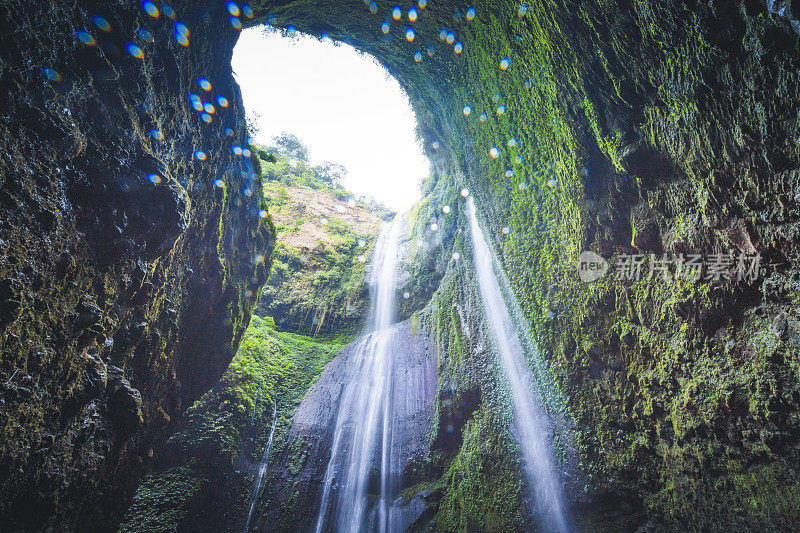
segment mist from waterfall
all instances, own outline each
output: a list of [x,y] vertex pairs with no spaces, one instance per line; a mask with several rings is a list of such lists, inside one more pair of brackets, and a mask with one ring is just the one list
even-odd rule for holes
[[[386,532],[392,530],[390,503],[392,480],[392,358],[391,350],[394,333],[396,277],[399,248],[403,219],[399,214],[388,226],[382,229],[375,251],[370,280],[372,303],[370,332],[357,341],[356,352],[352,359],[349,377],[340,400],[330,458],[325,473],[321,503],[316,522],[316,532],[321,533],[323,529],[352,532],[371,530]],[[380,465],[380,498],[369,514],[367,487],[373,464]]]
[[[567,532],[568,528],[563,508],[560,480],[553,465],[550,447],[547,441],[550,426],[539,391],[549,385],[544,366],[522,318],[522,312],[502,267],[488,244],[477,218],[474,201],[471,196],[467,201],[467,215],[469,219],[471,238],[480,296],[484,306],[487,322],[509,386],[513,403],[514,428],[523,456],[526,480],[535,493],[535,513],[543,522],[547,531]],[[535,351],[536,361],[533,372],[526,361],[524,346]]]

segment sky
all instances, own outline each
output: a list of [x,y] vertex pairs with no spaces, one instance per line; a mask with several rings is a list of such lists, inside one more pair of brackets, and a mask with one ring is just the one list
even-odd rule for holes
[[272,137],[285,131],[295,134],[309,148],[311,163],[316,164],[326,161],[343,164],[349,172],[343,185],[357,195],[366,195],[397,211],[406,211],[419,197],[419,182],[430,173],[430,168],[415,135],[416,120],[407,97],[397,81],[371,57],[360,53],[350,46],[299,35],[293,38],[282,37],[279,32],[262,28],[244,29],[235,48],[232,63],[235,76],[241,87],[247,113],[257,113],[259,131],[254,137],[259,144],[269,144]]

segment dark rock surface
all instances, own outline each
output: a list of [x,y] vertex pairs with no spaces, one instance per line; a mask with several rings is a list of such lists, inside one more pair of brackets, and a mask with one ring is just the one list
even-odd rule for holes
[[[361,0],[277,1],[254,4],[255,24],[275,14],[279,24],[349,42],[380,59],[409,93],[437,173],[453,188],[440,196],[455,209],[446,217],[439,202],[420,210],[422,227],[436,219],[439,229],[430,241],[453,235],[439,257],[421,257],[416,295],[432,293],[446,263],[452,272],[426,328],[441,344],[442,401],[465,407],[446,421],[456,421],[437,495],[439,527],[452,530],[517,528],[513,449],[502,435],[502,393],[479,381],[493,372],[474,335],[462,336],[457,307],[470,280],[447,259],[462,241],[455,232],[462,185],[475,194],[530,325],[576,420],[590,506],[578,510],[586,529],[633,529],[644,523],[674,530],[791,530],[800,518],[800,395],[799,382],[800,144],[797,13],[790,2],[768,0],[619,2],[612,0],[526,2],[478,2],[478,17],[467,25],[456,2],[431,2],[418,23],[415,43],[379,33],[379,20]],[[175,9],[191,30],[189,49],[177,44],[169,16],[151,21],[136,2],[28,3],[9,0],[0,5],[0,110],[2,134],[0,205],[1,446],[0,451],[0,514],[15,528],[106,526],[118,518],[141,469],[183,409],[216,381],[236,345],[269,262],[269,232],[253,215],[260,205],[239,186],[217,190],[212,179],[236,180],[241,168],[217,122],[205,127],[186,103],[203,75],[233,103],[222,115],[240,120],[244,112],[230,76],[230,53],[236,38],[223,3],[188,2]],[[623,253],[761,253],[764,269],[753,282],[605,278],[591,286],[578,281],[573,264],[585,248],[609,257]],[[318,440],[326,430],[307,426],[315,453],[307,458],[301,434],[285,452],[286,477],[311,484],[275,483],[287,521],[312,521],[325,449]],[[441,28],[453,28],[465,47],[460,56],[436,39]],[[90,30],[98,45],[87,48],[74,37],[78,28]],[[430,41],[436,54],[416,65],[412,55]],[[133,35],[143,25],[158,43],[148,45]],[[143,61],[126,53],[127,42],[142,45]],[[105,16],[112,31],[99,31],[90,16]],[[212,155],[206,164],[190,157],[199,146]],[[242,124],[231,121],[237,144],[246,140]],[[141,395],[141,428],[136,399],[115,370]],[[155,125],[166,138],[157,144],[147,133]],[[158,188],[144,178],[151,172],[164,178]],[[470,332],[480,330],[480,318],[468,318]],[[507,72],[497,67],[504,55],[511,60]],[[508,108],[500,117],[494,95]]]
[[[295,413],[291,429],[280,446],[281,450],[270,469],[270,490],[265,492],[265,509],[262,523],[266,531],[304,531],[313,529],[319,508],[325,473],[331,453],[331,447],[341,395],[352,371],[350,367],[359,345],[358,339],[346,348],[329,363],[321,376],[308,392]],[[433,424],[437,383],[436,352],[429,338],[420,332],[414,332],[409,321],[394,326],[393,361],[393,379],[394,409],[393,416],[395,481],[398,491],[402,489],[401,478],[404,472],[428,452],[428,434]],[[413,506],[407,521],[412,522],[423,509]]]
[[[202,11],[189,5],[175,5],[176,17],[191,27],[190,47],[181,46],[174,37],[174,21],[163,11],[158,19],[148,16],[137,2],[10,2],[0,3],[0,176],[0,531],[55,529],[60,531],[109,529],[120,518],[141,475],[183,411],[218,379],[234,354],[269,266],[255,257],[269,258],[274,237],[269,220],[259,218],[261,193],[248,182],[250,162],[231,155],[230,143],[246,144],[240,93],[230,74],[230,51],[238,33],[221,16],[224,4]],[[205,126],[186,98],[189,92],[204,93],[195,80],[201,75],[213,81],[213,95],[224,94],[231,105],[218,108],[212,123]],[[95,40],[91,47],[79,41],[76,30],[87,31]],[[137,59],[125,48],[129,42],[139,46],[145,57]],[[192,156],[199,148],[208,154],[205,162]],[[223,125],[234,129],[233,138],[221,134]],[[148,31],[154,42],[137,33],[140,28]],[[226,181],[225,189],[213,185],[216,178]]]

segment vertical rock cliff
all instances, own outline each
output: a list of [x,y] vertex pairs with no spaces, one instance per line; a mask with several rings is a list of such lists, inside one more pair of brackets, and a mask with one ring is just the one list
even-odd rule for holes
[[[0,175],[0,443],[0,513],[3,530],[54,528],[58,530],[106,529],[120,518],[140,477],[184,410],[219,379],[235,352],[267,274],[275,236],[269,220],[259,216],[261,192],[252,176],[256,166],[231,151],[231,144],[247,146],[242,98],[230,73],[230,51],[238,34],[222,16],[224,5],[200,9],[196,3],[158,8],[158,18],[149,15],[138,2],[6,2],[0,4],[0,26],[5,37],[0,48]],[[186,96],[199,93],[216,107],[211,123],[206,124]],[[176,38],[178,20],[190,29],[187,47]],[[208,92],[198,85],[198,76],[214,85]]]
[[[26,3],[9,0],[0,5],[0,113],[2,117],[0,211],[0,406],[0,513],[10,528],[103,528],[119,520],[133,486],[183,411],[217,381],[235,351],[269,267],[273,238],[251,162],[231,148],[247,146],[243,108],[229,69],[237,24],[269,23],[347,42],[379,59],[409,92],[437,176],[415,212],[416,239],[426,244],[403,291],[410,295],[399,311],[431,339],[437,352],[438,379],[431,453],[417,468],[413,498],[426,500],[439,530],[527,528],[517,450],[508,432],[503,386],[496,381],[468,266],[469,247],[464,245],[460,190],[467,187],[478,203],[530,328],[574,419],[581,469],[570,481],[580,528],[599,530],[648,525],[667,529],[790,530],[800,517],[797,464],[800,452],[798,270],[800,206],[800,123],[798,14],[789,1],[612,0],[517,2],[480,0],[473,13],[457,2],[430,0],[412,25],[404,3],[397,18],[392,3],[342,0],[252,2],[252,16],[232,19],[223,2],[152,4],[160,16],[127,2]],[[745,279],[725,275],[687,279],[668,266],[665,277],[608,275],[590,284],[579,279],[575,264],[586,249],[610,259],[640,254],[647,272],[655,256],[762,256],[761,272]],[[304,471],[301,460],[287,478]],[[213,116],[202,105],[217,102]]]

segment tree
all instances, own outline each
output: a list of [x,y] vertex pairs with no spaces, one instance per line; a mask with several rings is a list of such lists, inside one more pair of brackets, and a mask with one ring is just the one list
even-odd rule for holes
[[317,166],[312,169],[318,179],[324,183],[335,186],[339,186],[346,176],[348,171],[343,165],[337,163],[325,162],[321,165]]
[[286,132],[284,132],[273,139],[275,147],[280,155],[291,157],[303,161],[308,161],[308,148],[300,141],[296,135]]

